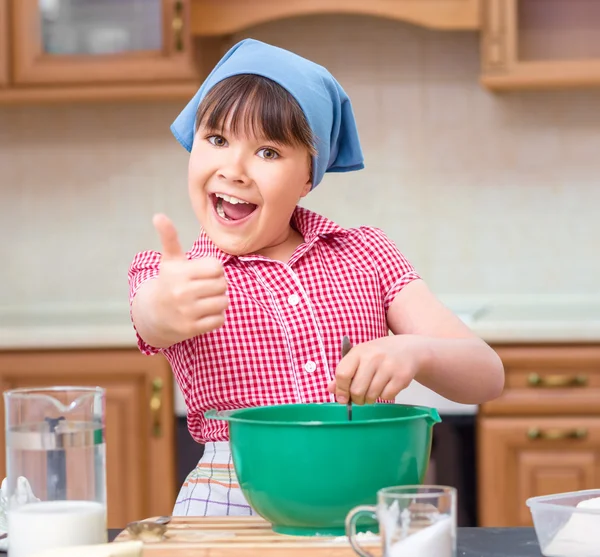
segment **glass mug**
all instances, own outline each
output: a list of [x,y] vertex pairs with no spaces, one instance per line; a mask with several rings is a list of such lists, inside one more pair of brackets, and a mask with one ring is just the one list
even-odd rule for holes
[[384,557],[456,557],[456,489],[451,487],[430,485],[405,486],[384,488],[377,493],[377,506],[358,506],[349,512],[346,519],[346,533],[355,552],[362,557],[374,557],[360,546],[357,539],[356,522],[362,516],[376,517],[379,524],[382,552]]

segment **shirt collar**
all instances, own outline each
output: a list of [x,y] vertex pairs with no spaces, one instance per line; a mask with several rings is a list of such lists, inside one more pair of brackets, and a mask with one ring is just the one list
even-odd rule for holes
[[[325,217],[302,207],[298,206],[294,211],[291,221],[294,226],[300,233],[303,237],[306,244],[312,243],[316,239],[320,237],[337,236],[345,235],[348,231]],[[204,230],[201,230],[198,238],[194,244],[190,253],[193,258],[200,257],[212,257],[218,259],[224,265],[233,260],[238,258],[219,249],[208,236]]]
[[292,217],[292,223],[304,238],[305,243],[310,243],[314,238],[335,235],[345,235],[347,231],[332,221],[323,216],[302,207],[296,207]]

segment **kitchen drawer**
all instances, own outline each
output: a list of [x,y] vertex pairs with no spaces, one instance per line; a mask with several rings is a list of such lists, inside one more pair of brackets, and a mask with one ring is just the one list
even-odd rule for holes
[[538,417],[509,418],[503,417],[487,417],[479,419],[477,429],[478,477],[478,508],[479,526],[490,527],[519,527],[532,525],[530,512],[525,503],[529,497],[595,488],[600,484],[600,417],[561,417],[556,418]]
[[480,414],[485,415],[600,415],[600,347],[588,345],[561,345],[539,346],[494,346],[504,363],[506,379],[504,392],[499,398],[480,407]]

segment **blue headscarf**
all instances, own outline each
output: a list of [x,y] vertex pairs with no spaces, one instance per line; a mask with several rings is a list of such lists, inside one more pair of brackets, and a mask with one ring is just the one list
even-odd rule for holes
[[364,161],[350,99],[341,86],[325,68],[286,50],[252,39],[245,39],[234,46],[226,53],[209,75],[198,91],[171,126],[171,131],[186,150],[191,151],[195,132],[195,122],[198,106],[211,88],[223,79],[240,74],[256,74],[270,79],[285,88],[296,100],[302,109],[315,138],[317,154],[313,159],[313,188],[321,182],[325,172],[345,172],[364,168]]

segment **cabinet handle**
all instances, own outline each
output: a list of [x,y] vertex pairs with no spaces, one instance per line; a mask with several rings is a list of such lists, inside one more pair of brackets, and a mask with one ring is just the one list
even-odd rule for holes
[[585,428],[579,428],[568,430],[544,430],[537,428],[530,428],[527,433],[528,437],[533,440],[537,439],[554,441],[572,439],[583,439],[587,437],[589,431]]
[[150,408],[152,419],[152,435],[159,438],[162,434],[161,413],[162,405],[163,381],[159,378],[155,378],[152,382],[152,394],[150,400]]
[[183,34],[184,25],[183,16],[183,0],[177,0],[174,4],[174,11],[172,23],[172,28],[174,35],[174,42],[175,50],[179,52],[183,51],[184,47]]
[[587,385],[588,381],[588,377],[585,375],[553,375],[541,376],[535,372],[528,375],[527,380],[528,385],[532,387],[553,388],[578,387]]

